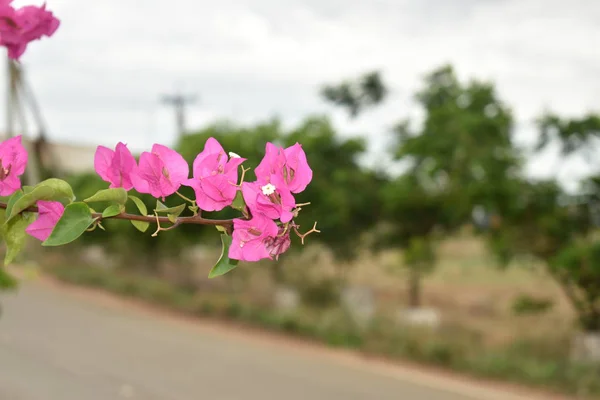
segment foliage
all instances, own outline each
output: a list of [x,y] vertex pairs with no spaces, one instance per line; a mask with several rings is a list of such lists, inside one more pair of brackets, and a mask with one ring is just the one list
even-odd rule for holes
[[553,275],[561,285],[577,311],[581,325],[585,330],[596,332],[600,331],[600,242],[593,241],[591,242],[576,243],[564,249],[550,261],[549,266]]
[[353,80],[346,80],[338,84],[332,85],[325,85],[321,88],[320,95],[327,101],[335,105],[345,108],[351,117],[355,117],[368,108],[378,105],[386,98],[388,91],[379,71],[373,71],[364,74],[358,78]]
[[569,155],[583,150],[589,157],[593,156],[596,149],[589,145],[600,136],[600,116],[596,114],[590,113],[580,118],[568,119],[560,117],[553,113],[547,113],[542,116],[537,121],[540,133],[538,142],[536,146],[538,151],[546,148],[549,144],[558,142],[562,155]]

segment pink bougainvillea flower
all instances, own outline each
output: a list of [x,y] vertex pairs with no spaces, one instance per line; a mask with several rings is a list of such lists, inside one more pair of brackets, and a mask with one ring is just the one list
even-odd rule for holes
[[196,202],[199,208],[206,211],[219,211],[228,206],[233,202],[237,191],[238,168],[246,159],[240,157],[230,152],[231,158],[229,158],[222,147],[217,140],[212,137],[208,139],[202,152],[198,154],[193,164],[193,178],[186,180],[183,184],[194,189],[196,196]]
[[64,213],[64,207],[60,202],[52,201],[40,201],[37,202],[38,210],[38,216],[36,220],[26,228],[26,233],[44,242],[49,237],[57,223]]
[[267,142],[265,148],[265,155],[259,164],[255,169],[255,173],[259,182],[262,183],[270,183],[271,176],[279,174],[282,175],[284,167],[286,162],[284,153],[282,148],[275,145],[273,143]]
[[306,155],[301,145],[297,143],[285,149],[278,147],[271,143],[267,143],[265,151],[265,155],[260,163],[255,169],[255,173],[259,182],[264,183],[270,183],[274,176],[280,176],[285,184],[292,193],[299,193],[303,191],[312,179],[313,172],[309,166],[307,160]]
[[39,40],[44,36],[50,37],[55,33],[61,23],[53,14],[45,8],[45,4],[40,7],[34,6],[27,6],[14,10],[10,4],[10,2],[2,1],[0,5],[0,43],[8,49],[8,54],[11,59],[19,59],[25,51],[29,43],[35,40]]
[[231,245],[228,254],[229,258],[238,260],[255,262],[263,259],[272,258],[271,254],[266,245],[266,240],[271,237],[275,237],[278,232],[278,227],[274,221],[262,215],[255,215],[251,220],[235,219]]
[[311,168],[309,167],[306,155],[300,144],[297,143],[289,147],[284,150],[286,164],[283,172],[284,174],[284,179],[288,186],[289,190],[293,193],[299,193],[305,190],[305,189],[312,179],[313,173]]
[[12,194],[21,187],[21,182],[19,177],[24,173],[28,160],[28,155],[26,149],[22,146],[21,136],[16,136],[0,143],[0,196],[8,196]]
[[140,157],[137,173],[131,175],[133,184],[136,190],[141,193],[147,193],[157,198],[164,198],[171,195],[177,191],[183,182],[187,180],[189,173],[189,166],[183,157],[175,151],[165,146],[158,144],[154,144],[152,148],[151,152],[143,152]]
[[296,203],[294,197],[284,183],[282,177],[275,175],[271,177],[271,182],[263,185],[259,182],[244,182],[242,185],[242,192],[244,200],[252,215],[261,214],[271,219],[279,219],[284,223],[289,222],[293,217],[292,209],[294,209]]
[[279,256],[288,250],[291,244],[290,234],[289,230],[285,230],[284,226],[280,226],[278,233],[275,237],[269,237],[264,240],[265,246],[270,256],[278,260]]
[[94,158],[94,167],[99,176],[105,181],[110,183],[110,188],[117,188],[121,187],[127,190],[133,189],[132,175],[137,173],[137,165],[135,159],[125,144],[119,142],[116,146],[115,151],[103,146],[98,146]]

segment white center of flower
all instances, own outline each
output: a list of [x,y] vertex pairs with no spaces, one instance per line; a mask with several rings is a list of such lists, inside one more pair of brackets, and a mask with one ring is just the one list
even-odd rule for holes
[[241,158],[241,156],[236,153],[232,152],[230,152],[228,153],[230,158]]
[[269,196],[273,194],[276,190],[276,187],[273,185],[269,183],[261,187],[262,192],[265,196]]

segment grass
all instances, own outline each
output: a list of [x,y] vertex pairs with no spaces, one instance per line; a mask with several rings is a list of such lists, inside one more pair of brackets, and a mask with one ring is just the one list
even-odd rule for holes
[[[49,273],[66,282],[99,288],[118,294],[141,299],[160,306],[195,316],[225,319],[319,341],[332,346],[351,348],[370,354],[420,362],[444,367],[478,376],[516,382],[572,394],[585,394],[600,399],[600,368],[570,364],[565,349],[569,347],[565,336],[544,334],[512,336],[502,341],[489,341],[489,326],[486,331],[460,323],[460,318],[445,324],[438,331],[400,328],[387,315],[381,314],[366,327],[355,324],[351,318],[339,309],[335,307],[317,311],[310,308],[302,308],[291,314],[281,313],[263,304],[254,303],[239,295],[185,290],[161,279],[96,268],[81,268],[58,266],[46,269]],[[526,323],[532,331],[533,318]]]

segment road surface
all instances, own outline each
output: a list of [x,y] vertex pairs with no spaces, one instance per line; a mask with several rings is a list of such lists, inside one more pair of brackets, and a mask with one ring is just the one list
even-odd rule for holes
[[454,382],[448,377],[436,378],[414,375],[408,372],[393,372],[364,366],[365,362],[350,362],[324,355],[326,350],[306,350],[273,340],[243,339],[245,334],[223,326],[214,329],[203,327],[208,322],[195,322],[137,308],[119,299],[105,301],[93,295],[83,295],[75,289],[36,281],[24,283],[17,294],[0,294],[3,313],[0,319],[0,400],[109,400],[116,399],[165,400],[386,400],[406,400],[533,399],[533,397],[512,397],[507,393]]

